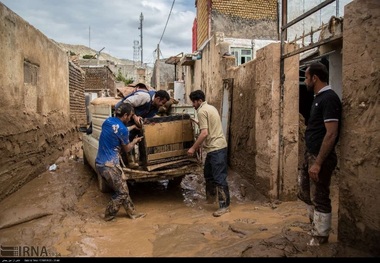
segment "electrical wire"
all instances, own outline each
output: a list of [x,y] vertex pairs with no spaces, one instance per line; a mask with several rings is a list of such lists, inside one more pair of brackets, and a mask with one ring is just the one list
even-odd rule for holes
[[166,24],[163,31],[162,35],[158,44],[158,45],[160,44],[165,32],[169,19],[172,12],[173,7],[175,2],[175,0],[173,0],[173,1],[170,12],[167,19]]

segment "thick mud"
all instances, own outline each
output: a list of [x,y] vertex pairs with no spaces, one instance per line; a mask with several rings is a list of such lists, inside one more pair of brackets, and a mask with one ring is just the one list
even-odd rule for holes
[[300,201],[288,202],[270,202],[233,171],[229,171],[229,181],[232,200],[231,205],[231,212],[218,218],[212,217],[212,212],[217,209],[216,203],[208,204],[205,199],[203,178],[201,174],[191,174],[186,176],[180,185],[172,185],[165,181],[153,183],[138,183],[130,185],[130,194],[138,211],[147,213],[146,217],[133,220],[127,217],[125,212],[122,208],[114,221],[104,222],[103,216],[106,205],[111,197],[111,193],[102,193],[98,190],[96,178],[92,170],[83,164],[83,159],[63,158],[57,163],[58,167],[56,171],[46,171],[0,203],[0,244],[4,247],[22,247],[30,248],[26,254],[25,249],[17,256],[68,257],[365,257],[370,256],[354,249],[342,246],[337,240],[337,208],[338,193],[336,185],[332,188],[333,211],[333,228],[328,244],[317,247],[308,247],[306,244],[310,237],[307,233],[310,228],[304,204]]

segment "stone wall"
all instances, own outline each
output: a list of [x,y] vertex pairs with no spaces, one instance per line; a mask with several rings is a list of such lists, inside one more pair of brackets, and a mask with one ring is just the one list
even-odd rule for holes
[[379,257],[380,231],[380,211],[379,207],[380,199],[380,171],[379,167],[380,161],[380,129],[379,120],[380,112],[379,108],[380,88],[380,52],[378,47],[380,30],[380,2],[376,0],[356,0],[346,6],[343,29],[343,89],[342,93],[343,103],[343,119],[340,139],[341,165],[339,191],[339,201],[338,240],[353,245],[358,249],[371,252]]
[[75,125],[70,119],[69,71],[67,54],[39,31],[5,6],[0,2],[0,80],[2,91],[0,99],[0,200],[11,194],[46,169],[65,153],[70,154],[71,146],[79,140]]

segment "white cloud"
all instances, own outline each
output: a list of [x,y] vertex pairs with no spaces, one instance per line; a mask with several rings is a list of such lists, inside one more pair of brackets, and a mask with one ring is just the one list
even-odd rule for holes
[[[140,14],[143,13],[143,55],[144,63],[153,63],[155,59],[155,51],[164,30],[173,1],[169,0],[112,0],[108,1],[90,0],[2,0],[2,3],[48,37],[56,41],[69,44],[90,46],[93,50],[99,50],[105,47],[103,51],[118,58],[125,58],[133,60],[133,44],[134,40],[140,41]],[[164,35],[160,44],[161,54],[167,57],[174,56],[181,52],[187,53],[191,52],[192,27],[195,16],[195,0],[176,0]]]

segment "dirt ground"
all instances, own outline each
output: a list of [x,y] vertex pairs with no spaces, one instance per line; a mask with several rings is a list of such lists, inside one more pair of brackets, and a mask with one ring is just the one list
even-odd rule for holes
[[40,256],[47,257],[204,257],[372,257],[352,248],[342,246],[337,240],[337,209],[338,192],[335,182],[332,190],[333,210],[333,226],[329,244],[318,247],[307,247],[306,243],[309,239],[307,232],[310,228],[304,204],[300,201],[286,202],[270,202],[233,171],[228,172],[232,200],[230,213],[218,218],[212,217],[212,212],[217,208],[216,204],[206,204],[202,174],[188,174],[179,186],[172,186],[166,182],[154,183],[141,183],[130,185],[130,193],[138,211],[147,213],[146,217],[133,220],[126,217],[125,211],[121,208],[115,221],[106,222],[102,219],[106,205],[110,199],[111,193],[102,193],[98,190],[96,178],[90,168],[83,165],[83,160],[79,158],[62,158],[57,161],[58,168],[54,171],[46,171],[0,203],[0,244],[4,247],[24,247],[19,256],[39,256],[25,252],[25,247],[39,249]]

